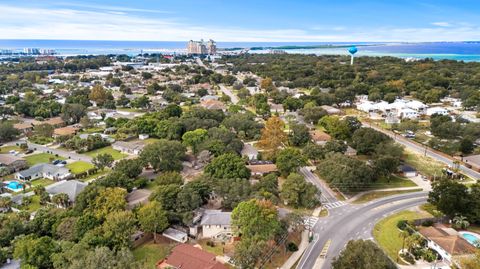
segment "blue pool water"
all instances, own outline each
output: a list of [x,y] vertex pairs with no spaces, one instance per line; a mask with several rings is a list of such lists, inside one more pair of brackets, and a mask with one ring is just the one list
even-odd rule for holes
[[21,183],[14,181],[12,181],[7,184],[7,188],[14,190],[18,190],[23,188],[23,185]]
[[465,239],[471,244],[474,245],[478,244],[480,242],[480,238],[476,237],[477,236],[467,233],[463,233],[462,236]]

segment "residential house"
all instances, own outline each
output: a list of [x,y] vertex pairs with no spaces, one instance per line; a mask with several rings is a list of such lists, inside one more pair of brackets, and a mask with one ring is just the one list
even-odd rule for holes
[[211,253],[205,251],[201,249],[188,244],[181,244],[173,247],[171,254],[164,259],[159,261],[156,265],[157,269],[175,268],[178,269],[226,269],[228,268],[217,260],[215,255]]
[[124,153],[128,154],[139,155],[145,146],[144,142],[139,141],[135,142],[116,141],[116,142],[112,144],[112,148],[121,152]]
[[259,153],[257,149],[252,145],[248,144],[244,144],[244,145],[241,151],[241,156],[243,157],[247,157],[249,161],[250,160],[256,160],[258,156]]
[[451,265],[456,264],[455,260],[460,257],[473,254],[477,249],[467,241],[461,236],[453,229],[449,228],[443,228],[435,227],[432,226],[419,229],[419,234],[423,236],[427,241],[427,246],[432,249],[436,251],[441,257],[444,262]]
[[201,231],[200,236],[202,238],[206,238],[224,240],[232,237],[233,233],[232,234],[231,221],[231,212],[223,212],[219,210],[206,210],[204,213],[200,222]]
[[343,153],[347,156],[355,156],[357,155],[357,151],[353,148],[349,146],[347,146],[347,149],[345,153]]
[[44,124],[48,124],[56,128],[62,127],[65,126],[65,123],[61,117],[53,117],[55,118],[50,118],[46,120],[42,121],[38,121],[36,120],[31,123],[34,125],[34,126]]
[[33,130],[33,125],[29,123],[17,123],[13,125],[13,127],[22,133],[26,134],[32,132]]
[[71,203],[74,203],[76,198],[78,195],[88,184],[77,180],[63,180],[50,185],[49,185],[45,187],[46,192],[51,196],[61,193],[67,194]]
[[[0,154],[0,175],[3,174],[11,174],[11,173],[19,171],[28,167],[27,161],[25,159],[15,156],[8,154]],[[4,171],[6,173],[1,173]]]
[[20,171],[15,174],[15,178],[19,180],[31,181],[40,178],[46,178],[54,180],[61,180],[68,179],[71,175],[69,169],[63,167],[59,167],[52,164],[44,163],[40,163],[42,164],[37,164],[33,166],[28,169]]
[[408,165],[403,164],[403,165],[400,166],[399,169],[404,177],[413,177],[417,176],[418,173],[417,172],[414,168]]
[[331,136],[328,134],[320,130],[312,130],[314,131],[310,131],[310,135],[313,142],[319,145],[323,145],[327,142],[331,140]]
[[442,115],[449,115],[449,111],[445,108],[441,107],[430,107],[432,108],[427,108],[426,113],[426,115],[431,116],[435,114]]
[[268,163],[264,164],[260,163],[261,164],[251,164],[247,165],[247,167],[251,172],[252,175],[263,175],[278,171],[277,167],[276,165],[272,163]]
[[54,129],[53,137],[57,137],[68,136],[74,136],[78,132],[79,128],[71,126],[65,126],[67,127],[62,127]]
[[343,112],[339,109],[331,106],[326,105],[322,105],[321,108],[325,110],[329,115],[341,115],[342,113]]
[[207,109],[212,110],[220,110],[225,111],[226,109],[226,107],[224,103],[220,101],[216,100],[204,100],[206,101],[201,101],[200,106]]

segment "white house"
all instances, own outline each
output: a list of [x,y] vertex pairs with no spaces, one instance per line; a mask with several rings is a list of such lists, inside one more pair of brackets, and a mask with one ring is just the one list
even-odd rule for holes
[[112,144],[112,148],[121,152],[127,154],[139,155],[145,146],[145,144],[144,143],[140,141],[134,142],[116,141],[116,142]]
[[404,108],[399,111],[399,114],[401,118],[414,119],[418,118],[419,114],[418,112],[412,109],[408,108]]
[[215,240],[219,240],[223,241],[227,240],[231,238],[233,234],[231,226],[231,212],[223,212],[220,210],[216,210],[198,209],[193,219],[193,224],[190,228],[189,234],[195,236],[200,239],[205,238]]
[[200,234],[201,238],[208,238],[220,240],[224,240],[229,238],[233,235],[231,227],[231,212],[223,212],[219,210],[205,210],[205,211],[200,222],[201,232]]
[[44,163],[38,164],[33,166],[28,169],[20,171],[15,174],[15,178],[19,180],[25,180],[29,181],[40,178],[46,178],[54,180],[61,180],[69,178],[71,175],[69,169],[63,167],[59,167],[52,164]]
[[432,108],[427,108],[426,113],[429,116],[431,116],[435,114],[444,115],[448,115],[449,113],[450,112],[446,109],[442,107],[430,107]]

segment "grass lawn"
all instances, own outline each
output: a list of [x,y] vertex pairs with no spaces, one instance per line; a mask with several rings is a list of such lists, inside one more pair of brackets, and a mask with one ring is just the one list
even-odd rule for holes
[[106,174],[111,170],[107,168],[106,167],[103,171],[99,171],[96,173],[88,176],[84,178],[78,179],[79,181],[86,182],[90,180]]
[[52,154],[46,153],[39,153],[41,154],[36,154],[25,157],[24,158],[27,162],[29,166],[32,166],[36,164],[43,163],[49,163],[51,159],[57,159],[62,160],[66,159],[60,156],[56,156]]
[[18,146],[5,146],[0,148],[0,153],[4,154],[5,153],[9,153],[10,150],[14,150],[18,152],[23,152],[23,150]]
[[82,134],[86,133],[84,134],[99,133],[103,133],[104,129],[103,127],[90,127],[92,128],[87,128],[82,130],[80,133]]
[[396,226],[399,220],[410,220],[420,218],[430,217],[431,215],[425,212],[404,211],[394,214],[383,219],[376,224],[374,228],[373,235],[375,240],[379,245],[389,256],[395,262],[399,251],[402,247],[402,240],[400,236],[400,231]]
[[396,175],[393,175],[389,178],[381,178],[376,181],[373,185],[374,190],[375,189],[394,188],[407,187],[416,187],[417,185],[412,181],[406,178],[400,177]]
[[421,209],[427,212],[436,217],[440,217],[443,216],[443,213],[438,210],[437,210],[436,206],[433,205],[429,203],[428,203],[421,205]]
[[163,243],[155,244],[152,242],[146,243],[140,246],[133,250],[133,254],[136,261],[139,261],[143,263],[143,268],[155,268],[155,264],[160,260],[164,259],[170,252],[174,245],[172,244],[165,244]]
[[156,138],[148,138],[142,141],[146,142],[144,143],[146,144],[150,144],[160,141],[160,139]]
[[82,161],[77,161],[66,165],[66,168],[70,169],[71,173],[76,174],[82,173],[85,172],[90,169],[94,168],[94,166],[93,164]]
[[31,203],[27,206],[23,208],[25,210],[29,212],[34,212],[38,210],[43,206],[41,205],[40,204],[40,197],[38,195],[34,195],[33,194]]
[[50,179],[44,178],[39,179],[33,180],[31,181],[32,187],[39,186],[46,186],[54,183],[55,181]]
[[365,195],[360,196],[357,200],[353,201],[353,203],[360,204],[360,203],[364,203],[377,199],[393,195],[408,193],[413,192],[420,191],[423,189],[413,189],[412,190],[408,190],[388,191],[376,191],[364,194]]
[[404,149],[404,159],[406,163],[414,167],[418,170],[420,174],[430,177],[438,176],[436,177],[442,176],[442,168],[444,167],[443,163],[436,161],[429,157],[419,154],[408,149]]
[[112,158],[113,156],[114,160],[118,160],[123,158],[128,155],[118,152],[120,151],[115,150],[110,146],[106,146],[108,147],[105,147],[91,151],[85,153],[85,155],[89,156],[93,158],[97,156],[99,154],[104,154],[106,153],[112,155]]
[[198,243],[201,245],[202,249],[210,253],[214,254],[218,256],[222,256],[224,255],[223,251],[223,247],[222,243],[216,242],[215,241],[215,246],[213,247],[207,245],[208,240],[200,240]]

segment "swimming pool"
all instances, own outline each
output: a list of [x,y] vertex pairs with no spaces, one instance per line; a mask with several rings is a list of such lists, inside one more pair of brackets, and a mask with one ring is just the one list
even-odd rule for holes
[[471,244],[475,246],[478,246],[476,245],[480,244],[480,235],[474,233],[468,232],[460,232],[461,236]]
[[21,182],[15,181],[11,181],[6,184],[6,188],[7,188],[15,192],[17,192],[23,189],[23,184],[19,183]]

